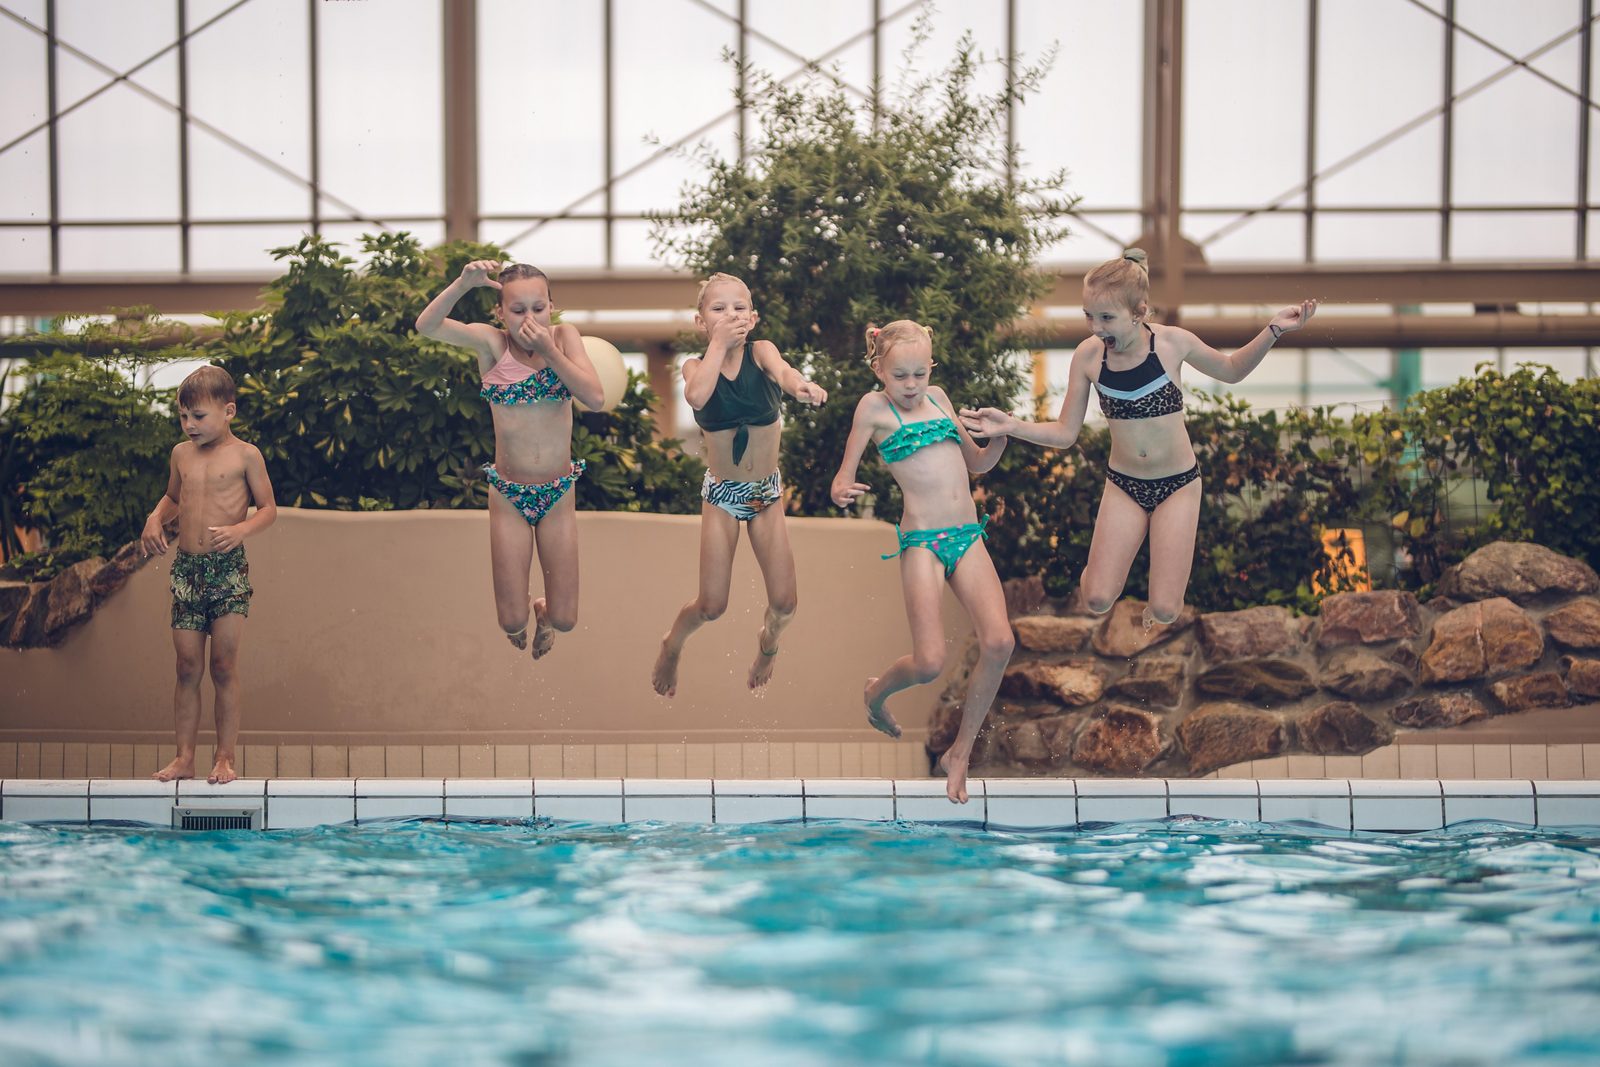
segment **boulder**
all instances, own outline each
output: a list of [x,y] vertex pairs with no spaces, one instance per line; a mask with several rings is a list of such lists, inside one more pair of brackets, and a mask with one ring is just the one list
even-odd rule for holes
[[1007,579],[1002,585],[1009,616],[1014,618],[1021,615],[1027,615],[1037,611],[1044,602],[1046,596],[1041,576],[1035,575],[1025,578]]
[[1104,693],[1106,682],[1106,671],[1096,662],[1089,659],[1065,663],[1039,666],[1036,671],[1039,695],[1068,706],[1085,706],[1099,700]]
[[1561,664],[1569,692],[1572,696],[1589,697],[1600,697],[1600,659],[1582,659],[1568,656],[1563,658]]
[[115,593],[133,574],[144,566],[150,559],[144,555],[139,542],[135,541],[121,547],[91,581],[91,590],[98,601]]
[[1189,755],[1191,773],[1201,775],[1222,767],[1249,760],[1276,756],[1287,747],[1287,729],[1278,716],[1232,703],[1222,702],[1203,705],[1183,720],[1177,727],[1178,739]]
[[1411,674],[1389,658],[1383,658],[1359,646],[1345,646],[1335,650],[1322,665],[1318,681],[1322,687],[1349,699],[1367,702],[1390,699],[1411,689],[1415,683]]
[[1195,682],[1196,691],[1207,696],[1244,700],[1267,706],[1291,703],[1315,691],[1317,687],[1305,668],[1288,660],[1267,658],[1224,663],[1201,674]]
[[1557,645],[1564,648],[1578,650],[1600,649],[1600,600],[1593,598],[1584,598],[1570,603],[1550,613],[1544,620],[1545,630]]
[[1004,724],[995,729],[999,747],[1006,757],[1014,762],[1038,766],[1054,766],[1066,763],[1070,758],[1074,733],[1082,716],[1076,715],[1059,715],[1051,717]]
[[52,642],[60,638],[67,628],[86,619],[94,612],[95,600],[92,585],[93,579],[107,564],[102,557],[93,557],[74,564],[58,574],[50,584],[49,601],[44,626],[46,640]]
[[1459,564],[1446,570],[1438,584],[1439,595],[1465,600],[1480,600],[1503,596],[1522,603],[1547,594],[1584,594],[1600,591],[1600,576],[1586,564],[1562,555],[1546,547],[1532,543],[1494,542],[1474,552]]
[[1042,615],[1028,615],[1014,618],[1012,624],[1016,634],[1018,646],[1029,651],[1045,653],[1078,652],[1085,648],[1099,623],[1096,619],[1082,617]]
[[1296,724],[1300,744],[1310,753],[1326,755],[1334,754],[1359,755],[1387,745],[1393,740],[1394,732],[1390,726],[1367,715],[1353,704],[1342,700],[1322,705],[1302,717]]
[[1192,625],[1195,618],[1194,610],[1186,606],[1176,620],[1170,624],[1155,624],[1147,631],[1143,622],[1144,603],[1136,600],[1122,600],[1102,619],[1092,638],[1093,649],[1106,658],[1121,659],[1130,658],[1150,648],[1163,644]]
[[1414,728],[1431,728],[1452,727],[1488,717],[1489,711],[1471,694],[1462,691],[1432,694],[1399,703],[1390,709],[1389,716],[1396,725]]
[[35,647],[43,643],[45,634],[45,620],[48,609],[50,583],[46,582],[29,583],[27,594],[23,602],[12,615],[9,629],[6,635],[5,644],[10,647],[19,648]]
[[1254,658],[1293,652],[1300,645],[1300,634],[1296,618],[1287,608],[1272,606],[1259,606],[1238,611],[1210,613],[1198,616],[1197,628],[1202,651],[1210,660]]
[[1152,714],[1126,705],[1112,704],[1107,706],[1102,714],[1092,719],[1079,734],[1073,752],[1073,760],[1086,768],[1112,774],[1138,774],[1162,755],[1167,745],[1160,736],[1160,721]]
[[1531,617],[1506,597],[1467,604],[1435,619],[1431,640],[1420,661],[1421,680],[1425,684],[1446,684],[1523,669],[1537,662],[1544,653],[1543,636]]
[[1186,676],[1184,661],[1179,657],[1163,655],[1135,660],[1129,673],[1106,689],[1106,695],[1139,704],[1175,707],[1182,701]]
[[1371,644],[1418,636],[1420,632],[1418,605],[1412,593],[1394,590],[1333,594],[1321,602],[1318,638],[1318,647],[1327,648],[1353,644]]
[[1508,714],[1540,707],[1566,707],[1570,702],[1567,684],[1558,672],[1549,671],[1505,679],[1491,683],[1488,689]]

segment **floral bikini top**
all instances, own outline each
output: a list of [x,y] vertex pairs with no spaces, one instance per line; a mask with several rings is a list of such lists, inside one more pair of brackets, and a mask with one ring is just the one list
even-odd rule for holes
[[532,369],[512,357],[509,341],[503,355],[482,378],[480,397],[492,404],[519,405],[543,402],[561,402],[571,399],[571,393],[552,368]]
[[1095,385],[1101,409],[1108,420],[1126,420],[1152,418],[1183,411],[1183,396],[1181,390],[1167,374],[1156,353],[1154,333],[1147,324],[1146,329],[1150,331],[1150,348],[1145,360],[1139,366],[1123,371],[1114,371],[1105,366],[1110,344],[1103,353],[1101,373]]
[[[890,406],[900,426],[880,442],[878,446],[881,457],[887,463],[899,462],[930,445],[947,440],[960,441],[959,434],[953,421],[941,413],[940,417],[906,424],[901,417],[895,405],[891,399]],[[929,401],[938,409],[938,404],[929,397]]]

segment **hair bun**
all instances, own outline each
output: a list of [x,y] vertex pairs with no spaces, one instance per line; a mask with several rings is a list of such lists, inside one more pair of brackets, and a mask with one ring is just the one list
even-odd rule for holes
[[1148,258],[1147,253],[1141,248],[1133,247],[1125,250],[1121,258],[1128,261],[1142,266],[1146,265]]

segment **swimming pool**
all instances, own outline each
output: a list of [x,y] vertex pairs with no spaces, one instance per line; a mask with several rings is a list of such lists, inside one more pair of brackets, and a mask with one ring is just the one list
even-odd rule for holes
[[447,823],[428,821],[257,833],[0,824],[0,1060],[8,1064],[883,1064],[887,1063],[1250,1064],[1590,1064],[1600,1057],[1600,837],[1478,823],[1406,838],[1215,822],[1172,822],[1033,834],[846,822],[713,826]]

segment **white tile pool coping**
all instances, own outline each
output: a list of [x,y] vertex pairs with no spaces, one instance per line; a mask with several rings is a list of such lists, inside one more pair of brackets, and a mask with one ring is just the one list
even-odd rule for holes
[[1478,820],[1557,829],[1600,828],[1600,780],[1181,779],[972,779],[968,805],[948,803],[943,779],[652,779],[276,778],[241,780],[221,786],[193,780],[167,784],[145,779],[0,780],[0,819],[17,822],[138,823],[169,826],[173,807],[262,807],[264,829],[282,829],[401,818],[498,819],[545,818],[596,823],[653,822],[724,824],[829,819],[965,824],[995,829],[1043,829],[1191,817],[1252,823],[1312,823],[1339,830],[1417,832]]

